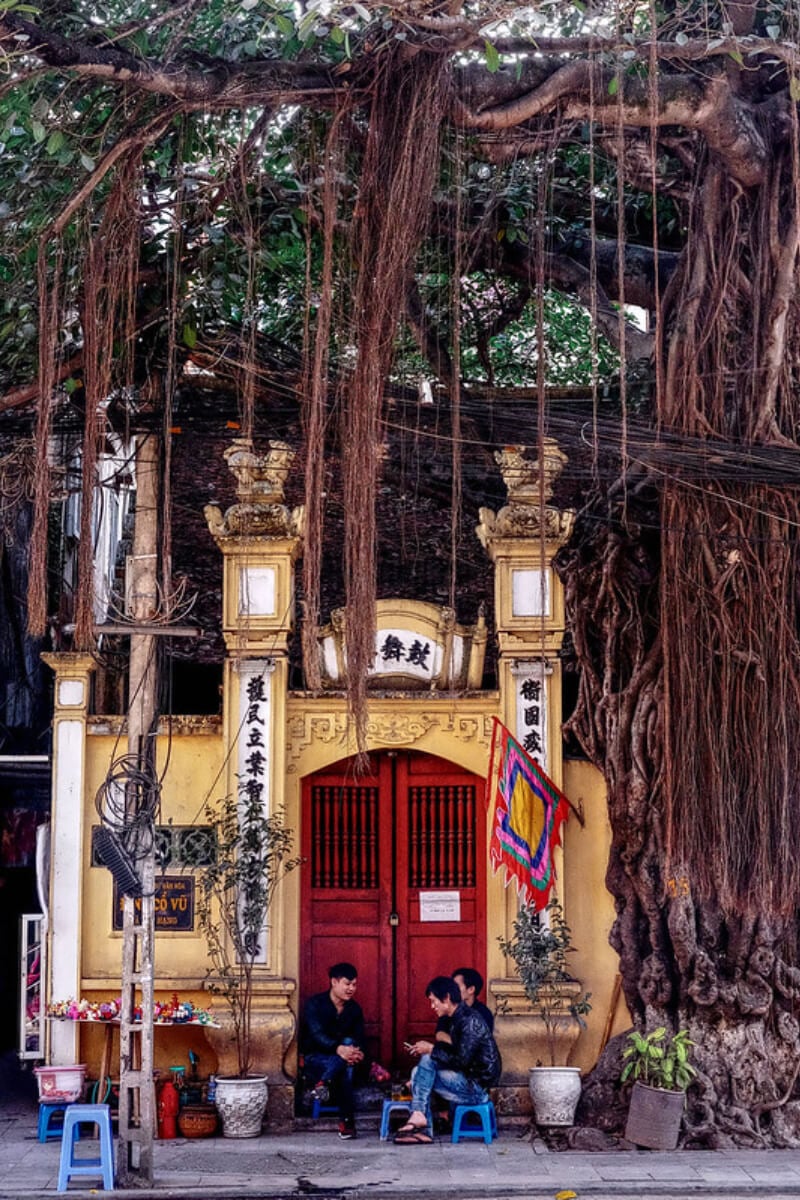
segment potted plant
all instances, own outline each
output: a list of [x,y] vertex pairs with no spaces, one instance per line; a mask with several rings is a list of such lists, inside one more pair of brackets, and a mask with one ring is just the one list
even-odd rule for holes
[[552,899],[542,915],[529,907],[521,908],[513,924],[513,935],[510,940],[498,939],[503,953],[513,959],[529,1004],[544,1026],[549,1065],[538,1064],[530,1069],[529,1084],[537,1125],[572,1125],[581,1089],[579,1068],[557,1065],[558,1043],[565,1030],[575,1025],[585,1029],[584,1016],[591,1010],[590,993],[582,992],[567,968],[568,954],[572,952],[571,933],[559,901]]
[[623,1054],[624,1065],[621,1074],[621,1082],[633,1081],[630,1103],[625,1135],[627,1140],[646,1148],[667,1150],[676,1148],[685,1104],[685,1092],[696,1072],[689,1060],[693,1044],[685,1028],[670,1035],[664,1025],[645,1035],[633,1029],[628,1036],[629,1044]]
[[207,807],[207,817],[214,831],[216,845],[213,861],[204,866],[199,875],[198,915],[200,928],[205,934],[211,965],[206,983],[208,989],[227,1003],[238,1067],[236,1075],[217,1077],[215,1098],[225,1136],[248,1137],[259,1135],[268,1097],[266,1075],[254,1074],[252,1025],[254,981],[258,962],[263,956],[269,911],[282,879],[302,861],[292,855],[294,832],[285,826],[283,809],[268,815],[264,811],[261,788],[247,781],[240,786],[238,798],[230,796]]

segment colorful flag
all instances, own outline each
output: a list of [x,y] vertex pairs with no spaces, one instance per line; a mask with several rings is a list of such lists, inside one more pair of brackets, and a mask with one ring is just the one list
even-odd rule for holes
[[505,726],[495,718],[487,786],[487,804],[494,788],[495,804],[490,843],[490,859],[494,873],[502,866],[506,874],[506,885],[513,879],[522,900],[539,911],[546,906],[555,876],[552,851],[560,842],[560,827],[569,814],[569,802],[534,759],[530,757]]

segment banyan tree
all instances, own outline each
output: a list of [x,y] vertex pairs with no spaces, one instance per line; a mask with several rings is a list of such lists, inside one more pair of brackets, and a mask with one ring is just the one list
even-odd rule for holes
[[[797,563],[800,529],[800,136],[800,14],[795,0],[542,0],[523,6],[496,0],[362,0],[164,0],[52,0],[37,12],[14,2],[0,11],[0,305],[0,412],[35,404],[37,469],[28,618],[34,635],[45,628],[49,439],[54,415],[67,410],[81,430],[85,487],[108,426],[161,428],[168,480],[173,405],[183,386],[212,369],[236,388],[242,437],[269,433],[268,395],[280,389],[302,421],[308,525],[303,577],[306,647],[318,626],[327,465],[333,453],[346,499],[343,566],[354,721],[364,722],[376,571],[377,515],[386,437],[399,399],[420,387],[437,408],[440,435],[452,442],[452,588],[457,587],[463,447],[555,435],[579,469],[563,478],[579,517],[558,564],[567,592],[571,664],[580,682],[568,729],[606,778],[613,841],[607,879],[618,909],[613,932],[626,1000],[637,1021],[688,1029],[696,1044],[697,1081],[690,1090],[687,1126],[690,1145],[800,1145],[797,897],[800,890],[800,623]],[[586,1093],[589,1120],[610,1120],[615,1064],[611,1046]],[[90,505],[86,505],[75,645],[89,642]],[[551,404],[556,384],[580,385],[589,401],[579,410]]]

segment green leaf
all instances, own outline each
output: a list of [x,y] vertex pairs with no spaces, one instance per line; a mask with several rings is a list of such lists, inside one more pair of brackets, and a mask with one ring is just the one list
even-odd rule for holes
[[287,37],[293,37],[295,29],[294,24],[288,17],[283,14],[276,14],[273,19],[276,29]]
[[616,75],[611,79],[609,81],[607,90],[609,95],[616,95],[619,89],[619,79]]
[[31,127],[34,140],[37,144],[43,142],[46,136],[46,130],[40,121],[34,120]]
[[733,50],[729,52],[729,57],[735,61],[739,65],[743,67],[744,65],[744,60],[742,55],[739,50]]
[[184,324],[182,333],[183,343],[190,349],[194,349],[197,344],[197,332],[194,326],[188,324]]
[[65,138],[63,133],[59,130],[55,130],[51,134],[47,141],[46,150],[48,154],[55,155],[65,145]]
[[494,45],[487,40],[484,42],[486,66],[490,73],[496,73],[500,66],[500,56]]
[[82,152],[80,155],[80,161],[83,167],[88,171],[93,171],[95,168],[95,160]]

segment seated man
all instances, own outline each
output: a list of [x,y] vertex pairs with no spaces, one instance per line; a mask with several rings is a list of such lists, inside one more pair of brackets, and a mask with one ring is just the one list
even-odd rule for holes
[[310,1095],[324,1102],[329,1098],[338,1106],[340,1114],[339,1136],[343,1139],[355,1138],[353,1079],[354,1068],[363,1062],[365,1057],[365,1034],[363,1013],[359,1004],[353,999],[357,986],[357,968],[349,963],[340,961],[329,969],[330,989],[314,995],[308,999],[304,1008],[300,1028],[299,1047],[304,1059],[304,1073],[316,1082]]
[[453,979],[439,975],[428,984],[426,995],[437,1018],[446,1017],[450,1019],[449,1042],[441,1040],[434,1043],[419,1041],[412,1046],[411,1053],[422,1055],[412,1074],[412,1093],[411,1110],[408,1121],[397,1133],[394,1139],[396,1144],[427,1144],[433,1141],[426,1114],[429,1110],[431,1095],[436,1094],[453,1103],[480,1104],[489,1100],[488,1089],[498,1083],[502,1068],[499,1050],[484,1020],[472,1008],[462,1001],[460,991]]
[[490,1033],[493,1033],[494,1023],[494,1015],[488,1007],[478,998],[483,987],[483,976],[474,968],[462,967],[456,969],[453,973],[453,977],[461,992],[462,1000],[477,1013],[481,1016],[488,1026]]
[[[463,1002],[481,1016],[487,1025],[490,1033],[493,1033],[494,1021],[494,1015],[489,1008],[478,999],[481,990],[483,986],[483,977],[476,969],[468,967],[458,968],[452,973],[452,977],[459,988]],[[450,1019],[442,1016],[437,1022],[435,1034],[435,1040],[449,1042],[449,1033]]]

